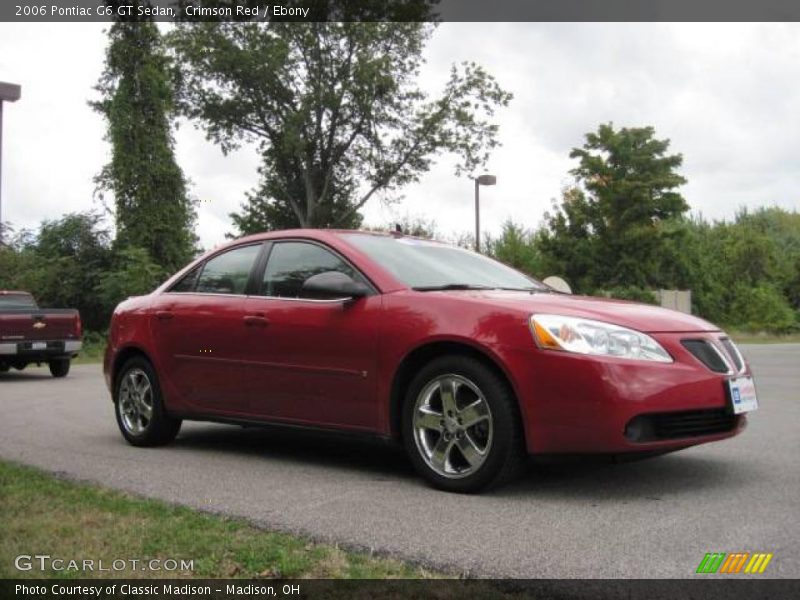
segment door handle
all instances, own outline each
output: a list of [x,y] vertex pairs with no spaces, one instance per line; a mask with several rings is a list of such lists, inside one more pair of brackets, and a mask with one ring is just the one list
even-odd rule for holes
[[159,310],[161,311],[156,311],[156,317],[160,320],[168,320],[173,318],[174,317],[174,313],[170,311],[164,310]]
[[248,315],[243,318],[245,326],[251,326],[266,327],[269,323],[268,319],[261,315]]

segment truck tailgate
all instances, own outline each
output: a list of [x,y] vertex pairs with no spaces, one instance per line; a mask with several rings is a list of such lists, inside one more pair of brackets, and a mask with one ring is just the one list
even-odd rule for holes
[[34,311],[28,310],[4,310],[0,315],[0,341],[45,340],[54,340],[77,339],[78,335],[78,311],[71,309],[43,309]]

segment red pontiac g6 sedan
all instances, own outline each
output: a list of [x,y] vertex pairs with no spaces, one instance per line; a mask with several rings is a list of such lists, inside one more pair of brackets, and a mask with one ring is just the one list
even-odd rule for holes
[[758,407],[750,369],[731,340],[714,325],[689,315],[637,303],[564,295],[496,261],[461,248],[400,235],[324,230],[295,230],[249,236],[205,254],[149,295],[127,299],[114,312],[104,364],[105,378],[114,400],[118,425],[127,442],[141,447],[168,443],[176,437],[183,418],[245,424],[272,423],[369,433],[401,440],[418,472],[436,487],[453,491],[474,491],[508,480],[527,454],[664,452],[737,435],[745,426],[745,413]]

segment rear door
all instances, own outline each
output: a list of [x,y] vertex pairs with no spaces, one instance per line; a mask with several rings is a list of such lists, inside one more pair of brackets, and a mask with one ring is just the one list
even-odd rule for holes
[[256,322],[248,331],[250,398],[250,410],[260,417],[317,425],[332,425],[369,429],[377,428],[378,412],[375,400],[377,348],[377,328],[382,298],[377,293],[347,302],[339,298],[307,297],[301,286],[308,277],[326,271],[340,271],[369,285],[368,281],[343,257],[326,246],[312,241],[288,240],[272,243],[258,292],[246,299],[246,314]]
[[262,244],[256,243],[228,249],[210,258],[156,300],[151,318],[151,324],[166,380],[182,406],[191,411],[236,415],[246,413],[245,372],[246,344],[245,297]]

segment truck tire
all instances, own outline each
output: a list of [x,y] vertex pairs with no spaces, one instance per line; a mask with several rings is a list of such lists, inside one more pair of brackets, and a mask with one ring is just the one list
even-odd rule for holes
[[71,363],[69,359],[57,359],[49,362],[49,368],[51,373],[53,377],[60,378],[65,377],[69,372]]

